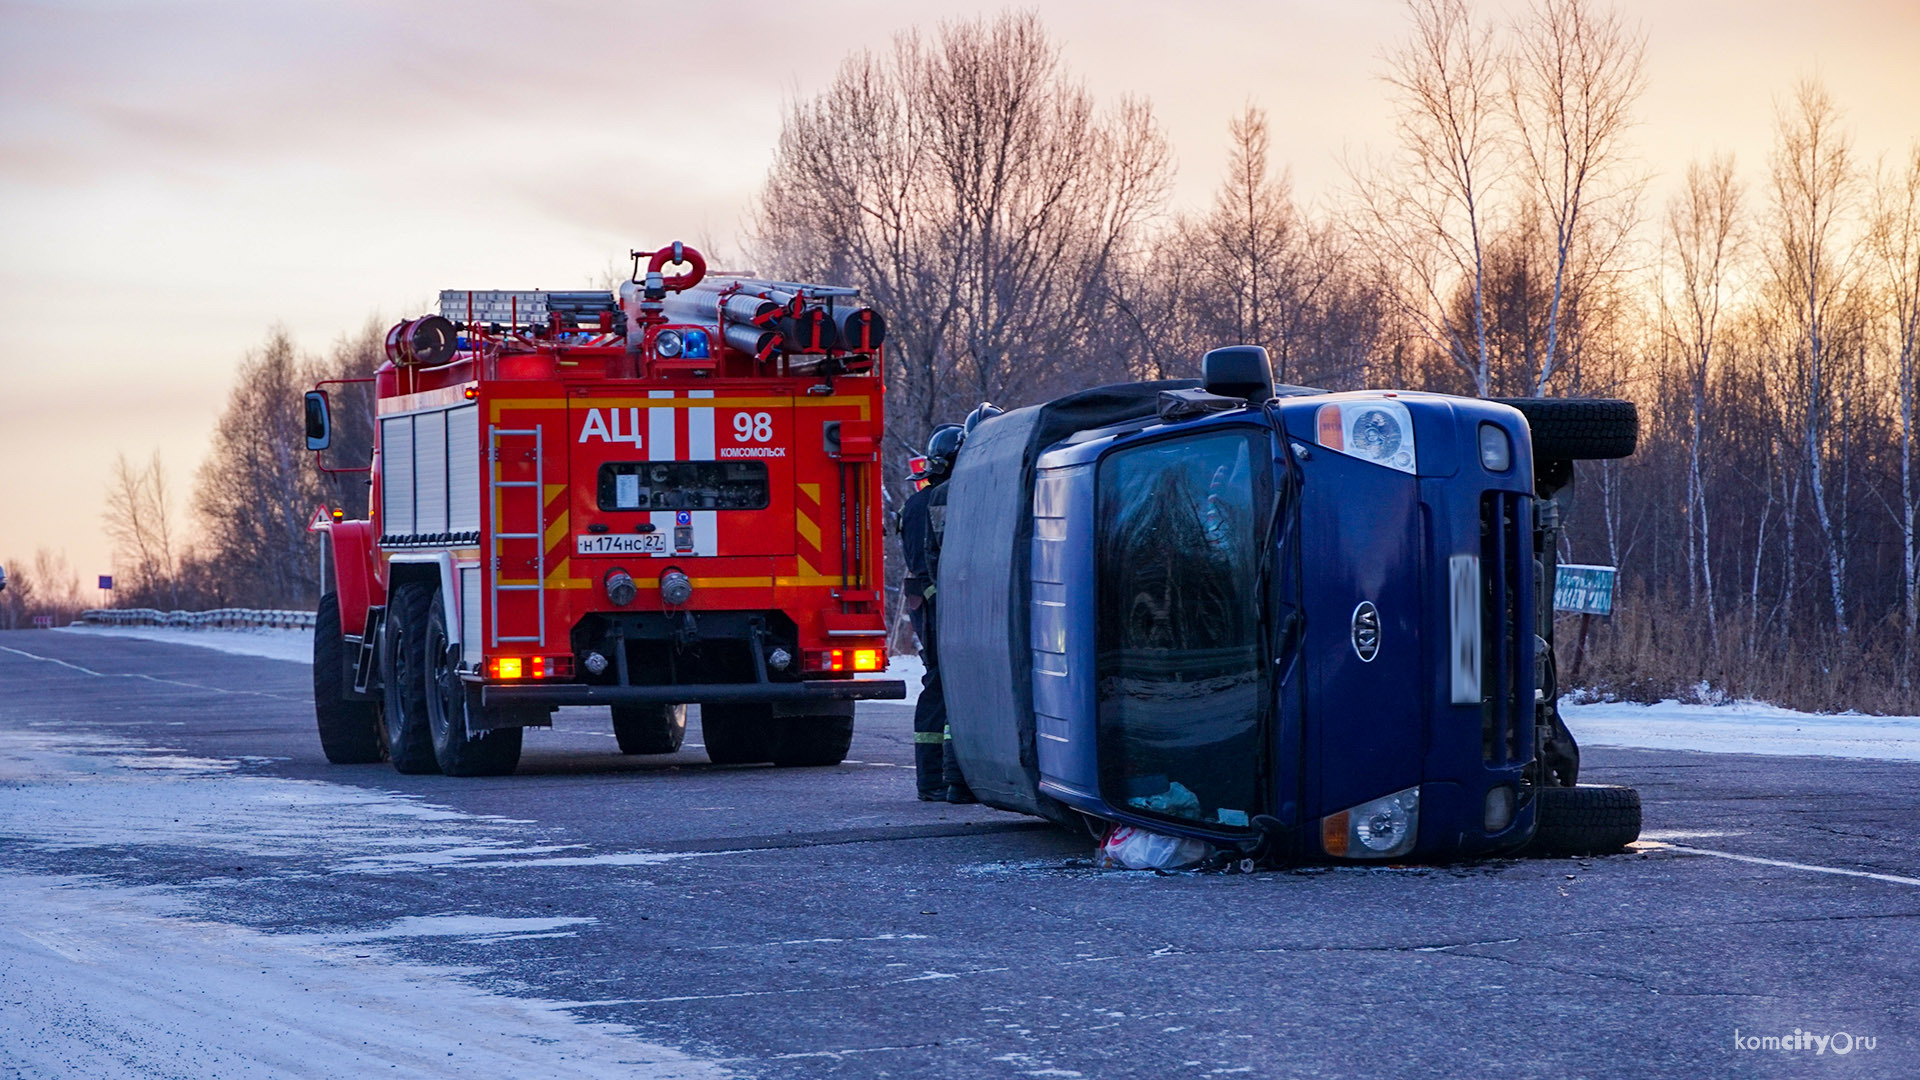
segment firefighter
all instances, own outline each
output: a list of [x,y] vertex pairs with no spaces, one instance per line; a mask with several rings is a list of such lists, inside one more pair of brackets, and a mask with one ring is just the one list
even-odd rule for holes
[[[948,803],[972,803],[977,801],[963,775],[953,743],[950,722],[942,728],[942,778],[946,788],[945,796]],[[939,558],[946,526],[947,490],[943,485],[929,500],[930,524],[928,563],[930,574],[937,584],[939,570]],[[959,442],[955,446],[953,456],[957,455],[980,423],[1005,411],[988,402],[983,402],[970,412],[961,427]],[[941,716],[945,720],[944,703]]]
[[947,786],[943,777],[943,747],[946,730],[946,709],[938,661],[935,572],[934,503],[937,496],[944,517],[945,485],[965,431],[958,425],[943,425],[935,430],[929,440],[922,470],[914,479],[925,484],[903,505],[900,530],[906,567],[904,599],[918,642],[925,671],[914,717],[915,766],[918,797],[926,802],[947,799]]

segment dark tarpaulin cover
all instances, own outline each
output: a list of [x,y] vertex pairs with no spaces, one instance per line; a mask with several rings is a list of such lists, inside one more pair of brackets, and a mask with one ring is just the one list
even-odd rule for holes
[[1045,449],[1077,432],[1155,416],[1160,391],[1198,388],[1198,380],[1164,380],[1098,387],[998,416],[978,425],[965,442],[950,480],[938,586],[939,656],[955,750],[968,783],[982,802],[997,808],[1066,821],[1069,811],[1038,791],[1028,618],[1032,490],[1037,459]]

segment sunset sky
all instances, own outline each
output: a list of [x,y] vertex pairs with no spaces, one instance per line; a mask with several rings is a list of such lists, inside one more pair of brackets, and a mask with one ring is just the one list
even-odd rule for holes
[[[38,546],[64,550],[87,585],[112,567],[99,513],[113,455],[162,453],[183,503],[238,360],[278,322],[314,351],[367,321],[420,313],[441,288],[585,288],[634,248],[683,239],[734,252],[744,211],[770,160],[783,100],[817,91],[849,50],[884,45],[897,30],[1001,9],[953,2],[678,3],[338,2],[134,3],[0,3],[0,557],[24,562]],[[1273,146],[1305,203],[1337,200],[1344,156],[1386,149],[1391,130],[1379,58],[1407,29],[1398,0],[1278,0],[1174,3],[1049,1],[1035,5],[1074,70],[1103,101],[1128,92],[1151,100],[1179,158],[1174,210],[1204,206],[1220,174],[1228,117],[1248,101],[1268,109]],[[1633,143],[1652,178],[1644,213],[1655,216],[1689,159],[1731,150],[1754,190],[1763,178],[1775,107],[1801,76],[1819,75],[1843,110],[1862,162],[1902,153],[1920,134],[1920,0],[1620,0],[1648,34],[1648,82]],[[1505,19],[1523,3],[1482,3],[1482,10]]]

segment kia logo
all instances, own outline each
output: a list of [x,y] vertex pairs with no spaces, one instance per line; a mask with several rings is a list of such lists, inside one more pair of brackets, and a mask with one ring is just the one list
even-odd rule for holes
[[1363,601],[1354,610],[1351,625],[1351,643],[1358,657],[1364,662],[1371,662],[1377,654],[1380,642],[1380,623],[1377,608],[1369,601]]

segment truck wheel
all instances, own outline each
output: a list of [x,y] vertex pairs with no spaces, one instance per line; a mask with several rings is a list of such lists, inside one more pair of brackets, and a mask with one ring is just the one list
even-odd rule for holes
[[769,762],[774,759],[774,732],[771,706],[766,705],[716,704],[702,704],[701,709],[701,726],[707,757],[715,765],[754,764]]
[[1636,404],[1625,400],[1594,398],[1555,399],[1551,398],[1501,398],[1492,400],[1518,409],[1526,418],[1530,428],[1535,461],[1617,459],[1632,456],[1637,446],[1638,418]]
[[686,731],[686,705],[681,705],[612,706],[612,723],[620,751],[624,754],[670,754],[678,751],[683,744]]
[[397,771],[404,774],[428,774],[438,772],[426,702],[429,679],[425,645],[426,617],[435,592],[422,583],[402,584],[390,597],[381,646],[384,678],[383,709],[390,760]]
[[428,680],[426,702],[434,756],[443,774],[460,777],[509,775],[516,769],[522,747],[523,729],[519,726],[494,727],[475,734],[468,729],[469,710],[481,708],[475,696],[461,678],[457,664],[459,648],[449,640],[442,592],[437,588],[431,594],[424,641]]
[[336,593],[328,593],[320,599],[315,618],[313,664],[314,702],[320,742],[327,760],[334,764],[362,764],[379,762],[383,755],[378,712],[373,702],[348,699],[341,620]]
[[780,725],[773,756],[775,765],[789,767],[811,767],[839,765],[849,752],[853,731],[853,716],[830,716],[795,716],[776,721]]
[[1535,836],[1524,851],[1530,855],[1584,855],[1616,853],[1638,838],[1642,822],[1641,801],[1636,789],[1622,786],[1583,785],[1575,787],[1546,786],[1535,791],[1537,823]]

